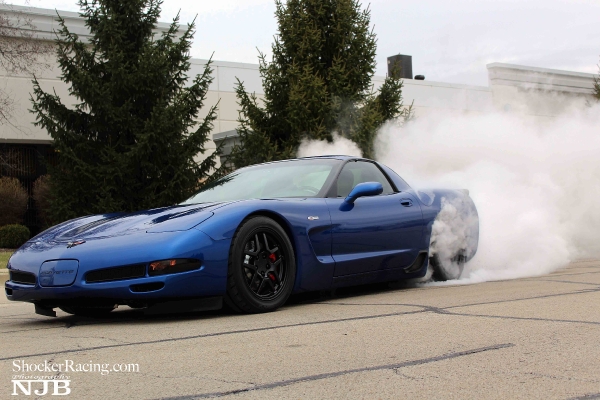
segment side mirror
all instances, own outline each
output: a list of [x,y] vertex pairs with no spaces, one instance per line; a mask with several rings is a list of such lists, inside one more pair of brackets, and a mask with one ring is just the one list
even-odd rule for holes
[[344,202],[348,203],[353,204],[357,198],[365,196],[375,196],[381,194],[383,190],[382,184],[377,182],[366,182],[364,183],[360,183],[355,186],[350,193],[345,199]]

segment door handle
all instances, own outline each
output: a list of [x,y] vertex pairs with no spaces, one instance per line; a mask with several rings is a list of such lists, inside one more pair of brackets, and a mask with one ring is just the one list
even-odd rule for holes
[[401,199],[400,202],[401,205],[405,207],[409,207],[413,205],[413,204],[412,200],[408,199]]

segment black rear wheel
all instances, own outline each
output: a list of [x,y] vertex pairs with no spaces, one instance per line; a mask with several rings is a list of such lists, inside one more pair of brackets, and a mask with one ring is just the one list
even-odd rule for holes
[[241,224],[232,241],[229,258],[227,293],[225,297],[226,304],[234,310],[250,313],[257,313],[273,311],[283,305],[292,292],[296,273],[296,264],[291,243],[287,235],[280,225],[271,219],[263,216],[256,216],[248,219]]
[[433,280],[438,281],[443,281],[459,279],[463,272],[466,259],[461,253],[451,259],[441,262],[439,257],[435,255],[429,257],[429,268],[432,268],[433,273],[432,276]]

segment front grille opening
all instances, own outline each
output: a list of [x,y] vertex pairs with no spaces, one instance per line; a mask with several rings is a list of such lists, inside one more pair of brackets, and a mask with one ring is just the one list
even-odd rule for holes
[[88,272],[85,276],[86,283],[93,283],[115,281],[144,277],[146,273],[146,264],[135,264],[126,266],[101,269]]
[[150,283],[138,284],[130,286],[130,291],[138,293],[156,291],[161,289],[166,285],[162,282],[152,282]]
[[36,284],[36,276],[32,273],[20,271],[12,270],[10,270],[10,281],[21,284],[34,285]]

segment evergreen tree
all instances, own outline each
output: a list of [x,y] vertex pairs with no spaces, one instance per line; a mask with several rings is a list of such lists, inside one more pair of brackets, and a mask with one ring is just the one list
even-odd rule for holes
[[92,35],[88,44],[67,29],[63,19],[59,17],[61,28],[56,39],[58,60],[62,73],[61,79],[69,85],[69,93],[79,102],[71,106],[54,93],[44,91],[34,79],[33,110],[37,118],[36,124],[46,129],[54,140],[54,148],[58,153],[57,165],[50,166],[52,199],[51,210],[56,221],[93,213],[136,210],[169,205],[182,201],[201,186],[215,166],[217,154],[213,154],[200,163],[194,161],[199,153],[203,153],[216,117],[215,106],[200,123],[197,118],[212,80],[210,63],[192,80],[188,79],[191,41],[194,33],[194,23],[181,33],[177,17],[168,30],[160,35],[153,33],[160,13],[161,0],[80,0],[81,14]]
[[229,159],[237,168],[254,163],[294,157],[302,138],[332,141],[332,133],[335,132],[356,142],[366,157],[373,157],[373,145],[377,129],[386,121],[408,113],[402,109],[402,80],[389,76],[377,93],[373,93],[371,81],[375,69],[376,37],[370,27],[370,10],[362,10],[358,0],[289,0],[284,3],[276,0],[276,13],[279,29],[272,47],[273,54],[271,63],[267,63],[264,54],[259,55],[259,70],[263,80],[264,98],[261,102],[254,94],[247,93],[242,82],[238,82],[236,90],[241,108],[239,122],[240,144],[234,147]]

